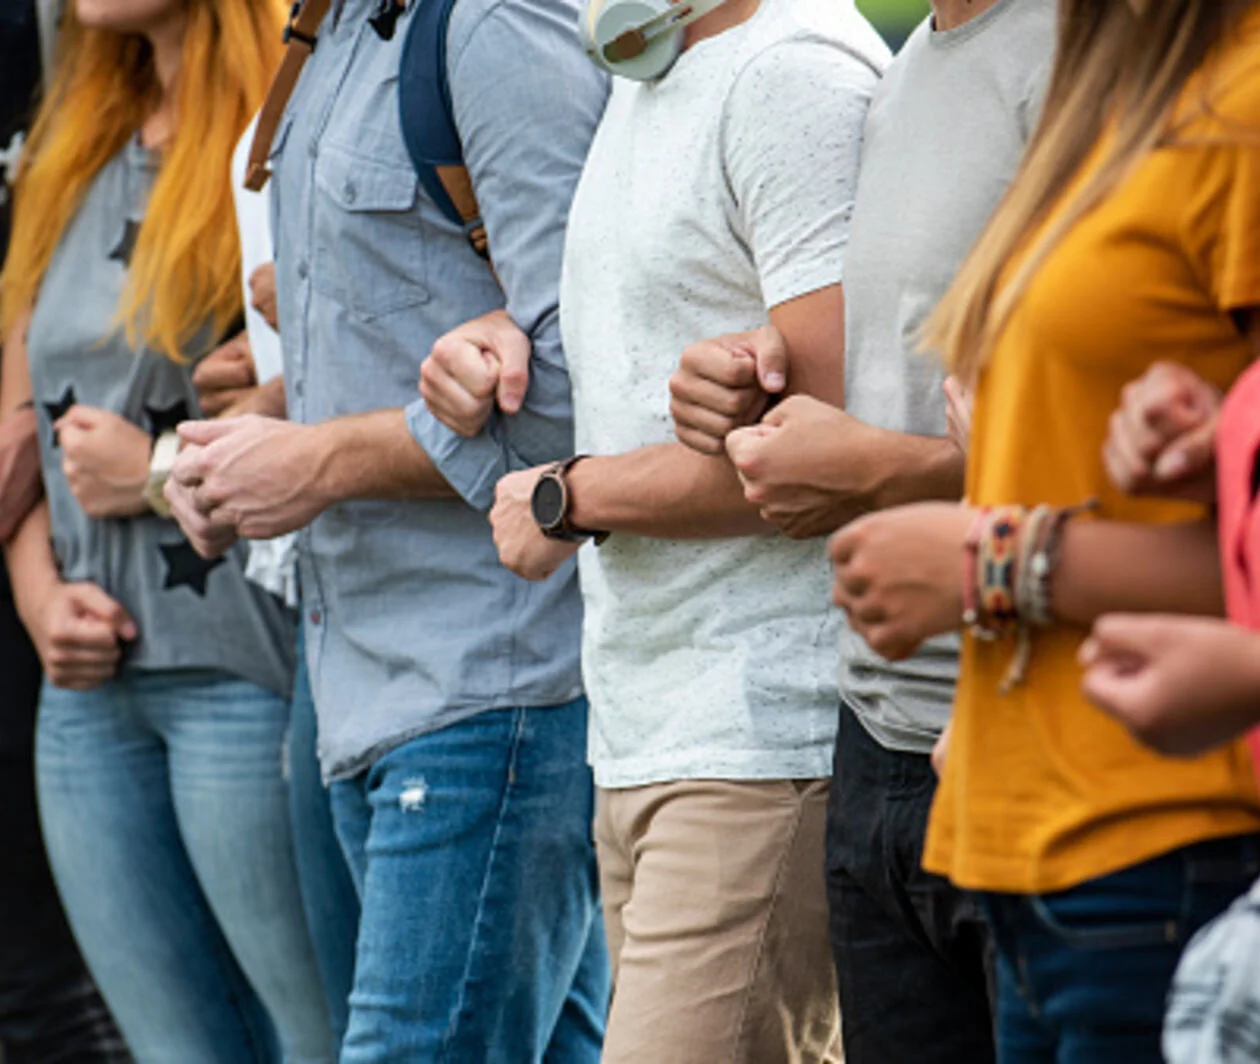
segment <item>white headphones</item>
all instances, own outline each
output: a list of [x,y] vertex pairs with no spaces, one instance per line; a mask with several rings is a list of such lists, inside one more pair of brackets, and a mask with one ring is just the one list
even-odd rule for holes
[[726,0],[683,0],[675,4],[667,0],[587,0],[580,22],[580,36],[584,49],[596,64],[610,73],[640,81],[651,81],[663,77],[676,61],[682,50],[682,29],[718,8]]

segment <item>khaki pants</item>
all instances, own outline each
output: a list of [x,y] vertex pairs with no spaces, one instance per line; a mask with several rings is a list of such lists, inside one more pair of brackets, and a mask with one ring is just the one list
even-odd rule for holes
[[759,782],[688,781],[597,793],[596,833],[607,931],[615,984],[602,1064],[818,1064],[841,1061],[838,1005],[829,946],[824,861],[827,780]]

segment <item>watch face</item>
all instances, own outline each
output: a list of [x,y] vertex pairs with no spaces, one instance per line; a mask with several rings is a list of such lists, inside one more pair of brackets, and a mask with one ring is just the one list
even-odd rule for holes
[[536,483],[531,500],[531,509],[536,522],[542,528],[548,530],[558,528],[563,521],[565,502],[565,491],[559,478],[553,475],[545,475]]

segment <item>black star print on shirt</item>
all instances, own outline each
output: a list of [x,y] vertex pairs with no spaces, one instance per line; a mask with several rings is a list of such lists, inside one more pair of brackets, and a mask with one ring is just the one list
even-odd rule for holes
[[181,586],[187,586],[200,597],[205,597],[208,576],[216,568],[224,563],[226,559],[222,557],[207,560],[201,557],[185,539],[175,543],[157,544],[167,567],[163,590],[171,590]]
[[190,419],[190,414],[187,403],[182,399],[166,407],[158,407],[146,404],[144,408],[150,424],[150,434],[156,440],[164,431],[172,431],[182,422]]
[[[59,399],[51,402],[46,401],[42,404],[51,422],[55,423],[77,402],[73,386],[67,384]],[[59,446],[58,434],[54,428],[52,432],[52,443],[53,447]]]
[[129,267],[136,244],[140,227],[138,222],[128,218],[124,225],[124,230],[118,242],[108,255],[109,260],[121,262],[125,267]]

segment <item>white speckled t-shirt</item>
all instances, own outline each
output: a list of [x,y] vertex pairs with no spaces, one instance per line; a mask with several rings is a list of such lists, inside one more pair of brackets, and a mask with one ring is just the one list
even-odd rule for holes
[[[866,110],[888,50],[849,0],[765,0],[751,20],[688,48],[669,75],[654,85],[617,80],[587,161],[570,216],[560,303],[564,343],[573,384],[578,451],[611,455],[674,440],[667,384],[685,345],[765,323],[771,307],[841,281]],[[829,607],[829,573],[823,544],[774,536],[680,543],[618,534],[599,549],[584,548],[580,564],[585,612],[582,670],[591,704],[591,758],[598,785],[613,789],[687,778],[732,779],[819,778],[829,775],[838,703],[834,650],[839,618]]]

